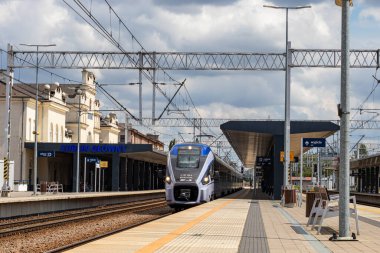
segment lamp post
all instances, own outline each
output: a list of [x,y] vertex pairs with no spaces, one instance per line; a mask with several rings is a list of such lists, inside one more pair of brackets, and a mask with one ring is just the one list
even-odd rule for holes
[[79,181],[80,161],[80,136],[81,138],[80,130],[80,126],[81,108],[81,102],[82,90],[77,88],[75,92],[78,97],[79,95],[78,106],[78,127],[77,146],[77,159],[76,178],[76,193],[80,192],[79,191]]
[[49,47],[56,46],[56,44],[19,44],[23,46],[36,47],[36,59],[37,57],[36,64],[36,87],[35,108],[35,126],[34,131],[33,133],[35,137],[34,150],[34,166],[33,185],[34,183],[33,191],[33,195],[37,195],[37,170],[38,172],[37,165],[37,157],[38,137],[39,133],[38,132],[38,94],[39,92],[38,87],[39,87],[38,83],[39,57],[38,59],[39,48],[42,47]]
[[285,111],[284,134],[284,160],[283,187],[285,188],[288,181],[288,174],[290,155],[290,73],[291,55],[289,50],[291,45],[288,39],[288,10],[295,10],[307,8],[312,8],[308,4],[307,6],[285,7],[266,5],[262,6],[268,8],[281,9],[286,10],[286,61],[285,84]]

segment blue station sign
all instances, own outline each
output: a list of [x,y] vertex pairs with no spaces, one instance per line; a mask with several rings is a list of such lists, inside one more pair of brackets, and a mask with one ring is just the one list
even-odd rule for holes
[[303,147],[326,147],[326,139],[324,138],[303,138]]
[[86,162],[89,163],[99,163],[99,159],[95,157],[86,157]]
[[55,151],[38,151],[38,157],[47,157],[47,158],[51,157],[55,157]]
[[[81,144],[80,147],[80,152],[87,153],[126,153],[127,149],[125,145],[119,145],[117,144],[113,145],[105,144]],[[61,152],[77,152],[77,144],[61,144],[59,148],[60,153]]]

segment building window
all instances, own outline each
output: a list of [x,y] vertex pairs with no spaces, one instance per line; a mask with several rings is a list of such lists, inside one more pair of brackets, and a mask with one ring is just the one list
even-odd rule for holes
[[49,138],[50,136],[49,142],[53,142],[53,131],[54,131],[53,127],[53,123],[50,124],[50,129]]
[[29,118],[29,124],[28,125],[29,129],[27,130],[28,132],[28,140],[32,140],[32,125],[31,118]]
[[87,142],[90,143],[94,142],[92,140],[92,133],[90,132],[88,132]]
[[61,127],[61,141],[63,144],[64,134],[64,130],[62,125]]
[[59,140],[59,136],[58,138],[59,134],[59,128],[57,123],[56,125],[55,140],[55,142],[58,142]]

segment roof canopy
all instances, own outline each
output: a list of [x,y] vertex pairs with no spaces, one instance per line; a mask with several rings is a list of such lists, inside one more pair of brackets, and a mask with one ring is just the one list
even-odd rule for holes
[[[284,136],[284,121],[266,121],[230,121],[223,124],[220,127],[226,137],[245,167],[253,167],[255,164],[257,156],[267,156],[274,143],[274,136]],[[290,135],[290,150],[293,151],[295,156],[300,156],[300,146],[301,138],[326,138],[339,130],[339,126],[329,121],[291,121]]]

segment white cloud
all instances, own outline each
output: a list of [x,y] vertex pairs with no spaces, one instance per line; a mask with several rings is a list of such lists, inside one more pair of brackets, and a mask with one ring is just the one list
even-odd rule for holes
[[[224,1],[209,1],[203,5],[201,1],[183,1],[181,5],[168,1],[158,1],[150,0],[136,1],[128,0],[122,1],[112,0],[111,3],[123,20],[148,51],[198,51],[267,52],[283,52],[285,47],[285,11],[263,8],[262,4],[268,4],[273,1],[256,0]],[[202,116],[216,118],[282,118],[284,114],[284,72],[241,72],[169,71],[178,81],[187,78],[187,87]],[[20,48],[19,43],[57,43],[57,50],[117,50],[59,0],[15,1],[5,0],[0,3],[0,48],[5,49],[8,42]],[[336,118],[336,105],[340,99],[340,77],[339,70],[313,69],[292,69],[292,119],[327,119]],[[314,48],[327,49],[340,47],[341,9],[335,6],[333,1],[312,1],[312,9],[289,11],[289,38],[292,42],[292,48],[310,49]],[[377,48],[379,39],[378,31],[379,11],[378,4],[361,0],[356,3],[352,10],[351,29],[351,48]],[[374,70],[364,71],[352,70],[352,106],[360,103],[368,94],[368,89],[360,89],[363,82],[369,83]],[[134,113],[138,112],[137,87],[105,86],[124,105]],[[136,82],[138,78],[138,71],[96,71],[97,80],[101,83],[121,83]],[[122,27],[114,26],[113,33],[127,50],[136,51],[141,50]],[[93,14],[109,28],[109,12],[100,1],[94,1],[92,8]],[[144,77],[143,94],[144,117],[151,117],[151,85]],[[157,92],[157,112],[161,112],[167,101]],[[80,71],[64,72],[71,79],[80,80]],[[48,82],[53,78],[49,75],[41,76],[41,81]],[[157,73],[158,81],[169,81],[163,77],[162,73]],[[23,76],[21,71],[21,78],[33,80],[34,75]],[[174,93],[167,87],[162,87],[170,96]]]

